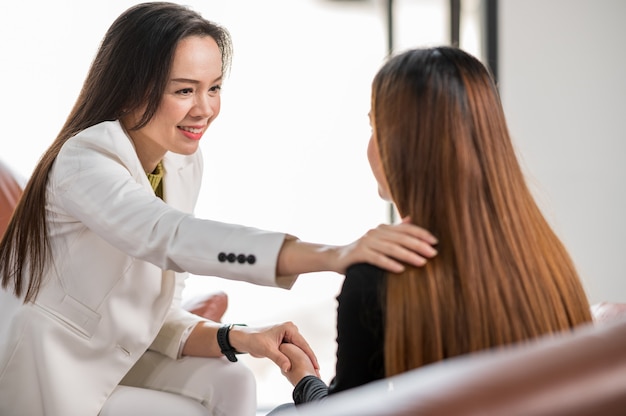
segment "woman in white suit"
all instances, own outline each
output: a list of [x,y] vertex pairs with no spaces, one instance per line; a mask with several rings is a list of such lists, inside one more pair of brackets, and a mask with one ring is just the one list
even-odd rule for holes
[[[203,161],[197,144],[220,110],[220,86],[230,63],[231,44],[227,31],[187,8],[169,3],[144,3],[128,9],[112,25],[105,36],[76,103],[63,128],[33,172],[0,245],[0,402],[0,415],[96,415],[118,405],[125,386],[172,397],[189,396],[210,414],[254,414],[256,393],[251,372],[236,362],[236,352],[271,358],[285,372],[291,364],[277,347],[287,341],[304,349],[317,367],[315,356],[295,326],[289,322],[264,328],[222,325],[184,311],[179,304],[185,273],[219,276],[269,286],[290,288],[299,273],[327,270],[343,273],[350,264],[366,261],[392,271],[401,270],[401,262],[421,265],[436,252],[430,246],[436,242],[428,232],[412,225],[379,226],[348,246],[329,246],[304,242],[285,234],[195,218],[192,214],[200,188]],[[141,404],[135,401],[135,414],[142,414]]]

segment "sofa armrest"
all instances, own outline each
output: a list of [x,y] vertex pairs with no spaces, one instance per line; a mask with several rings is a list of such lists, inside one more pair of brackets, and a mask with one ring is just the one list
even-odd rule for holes
[[544,416],[623,415],[626,408],[626,319],[618,319],[600,325],[588,324],[572,332],[546,337],[524,344],[454,358],[331,396],[323,401],[304,405],[284,415],[310,416],[317,415],[333,416],[428,415],[465,416],[471,415]]

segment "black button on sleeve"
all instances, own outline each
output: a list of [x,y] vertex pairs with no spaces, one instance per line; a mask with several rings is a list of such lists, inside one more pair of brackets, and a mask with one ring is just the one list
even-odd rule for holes
[[246,256],[243,254],[239,254],[237,257],[237,262],[241,264],[245,263],[246,261]]
[[233,263],[236,261],[236,255],[233,253],[229,253],[227,256],[227,258],[228,262]]
[[227,258],[225,257],[227,257],[225,253],[224,252],[220,252],[218,255],[218,261],[221,262],[225,262]]
[[256,257],[253,255],[248,255],[246,259],[249,264],[254,264],[256,261]]

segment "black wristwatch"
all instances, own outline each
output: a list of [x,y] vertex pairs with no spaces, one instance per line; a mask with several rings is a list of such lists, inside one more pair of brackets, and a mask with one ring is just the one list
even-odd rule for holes
[[224,324],[218,329],[217,334],[217,339],[218,345],[221,351],[226,357],[229,361],[234,362],[238,361],[236,354],[241,354],[234,349],[230,343],[229,338],[229,333],[233,326],[237,325],[240,326],[245,326],[245,324]]

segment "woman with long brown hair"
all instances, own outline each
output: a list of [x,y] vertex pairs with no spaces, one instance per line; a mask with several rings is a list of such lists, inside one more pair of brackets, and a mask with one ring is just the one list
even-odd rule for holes
[[315,362],[315,356],[297,328],[289,322],[257,328],[212,322],[182,309],[180,300],[186,274],[217,276],[268,286],[290,288],[298,274],[325,270],[343,273],[350,264],[368,261],[390,270],[403,270],[402,261],[421,266],[430,254],[429,233],[409,223],[378,226],[353,243],[342,246],[307,243],[287,234],[196,218],[193,214],[204,170],[199,142],[221,110],[220,90],[231,61],[232,44],[227,30],[186,7],[169,2],[149,2],[130,7],[114,21],[102,41],[79,96],[60,133],[41,158],[25,188],[0,245],[0,415],[25,415],[186,414],[252,415],[257,411],[254,375],[235,358],[238,352],[269,358],[286,371],[291,363],[277,348],[283,340],[297,344]]
[[486,67],[477,59],[458,48],[439,47],[407,51],[390,58],[373,79],[370,118],[373,129],[367,154],[382,197],[394,203],[399,213],[430,230],[438,239],[438,255],[423,268],[407,267],[402,273],[392,274],[370,265],[357,265],[349,268],[338,301],[336,375],[328,388],[313,372],[310,361],[295,345],[283,344],[280,349],[292,360],[292,368],[284,374],[295,387],[293,400],[298,404],[454,356],[529,340],[543,335],[565,331],[591,320],[589,304],[573,263],[564,246],[543,216],[527,186],[510,137],[496,86]]

